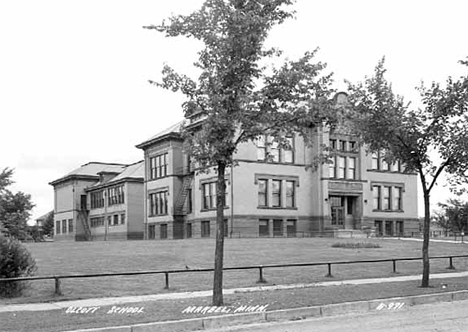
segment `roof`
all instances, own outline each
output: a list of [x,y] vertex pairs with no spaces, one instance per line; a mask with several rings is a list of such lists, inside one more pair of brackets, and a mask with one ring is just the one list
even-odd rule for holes
[[36,218],[36,221],[41,221],[47,219],[49,216],[50,215],[54,213],[54,210],[51,211],[38,218]]
[[98,178],[98,172],[115,172],[119,173],[123,171],[128,165],[124,164],[110,163],[94,162],[90,162],[85,164],[62,177],[49,183],[49,184],[54,185],[75,178],[87,178],[91,179]]
[[131,180],[139,181],[144,182],[144,177],[145,167],[144,160],[143,160],[136,163],[126,166],[122,172],[110,180],[105,182],[98,182],[92,186],[87,188],[87,190],[92,190],[100,187],[112,185],[119,182]]
[[164,139],[171,137],[176,138],[180,138],[181,129],[182,129],[184,122],[185,121],[181,121],[177,123],[166,129],[162,131],[145,141],[135,146],[138,148],[143,148],[149,145]]

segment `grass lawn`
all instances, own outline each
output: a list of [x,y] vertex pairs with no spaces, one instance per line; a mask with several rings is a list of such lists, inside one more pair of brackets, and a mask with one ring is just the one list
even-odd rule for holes
[[[120,308],[125,307],[142,308],[141,313],[129,314],[123,314],[109,313],[113,306],[102,306],[92,313],[83,314],[73,313],[67,313],[67,309],[39,312],[0,313],[0,319],[2,331],[19,332],[52,332],[112,326],[118,326],[163,321],[186,319],[205,316],[213,316],[218,314],[204,314],[183,313],[183,310],[190,306],[211,306],[211,297],[180,300],[166,300],[126,304],[119,305]],[[363,285],[357,286],[352,285],[328,287],[316,287],[297,289],[239,293],[225,296],[225,305],[234,308],[242,306],[268,305],[266,311],[290,308],[296,308],[336,303],[389,298],[394,297],[446,292],[459,290],[468,289],[468,280],[464,278],[450,278],[446,279],[437,279],[431,288],[418,288],[419,282],[413,281]],[[440,284],[446,284],[447,288],[441,288]]]
[[[26,245],[36,259],[38,270],[37,275],[60,275],[89,273],[184,269],[186,265],[190,268],[213,268],[215,239],[193,239],[191,240],[84,242],[31,243]],[[257,265],[375,259],[386,259],[402,257],[420,257],[422,242],[379,239],[271,238],[263,239],[225,239],[225,267]],[[0,299],[0,304],[51,301],[97,297],[152,294],[170,291],[203,290],[211,289],[212,273],[185,273],[170,276],[170,290],[164,290],[164,275],[70,279],[62,280],[63,296],[57,297],[53,295],[54,287],[53,280],[31,282],[31,287],[24,297],[13,299]],[[331,279],[325,277],[327,270],[326,266],[316,267],[280,268],[264,270],[264,278],[271,284],[307,283]],[[333,266],[334,280],[388,276],[392,274],[392,263],[383,263],[342,265]],[[258,271],[225,271],[224,288],[254,286],[258,278]],[[468,244],[430,243],[430,256],[468,254]],[[418,261],[397,263],[397,270],[401,275],[422,273],[422,264]],[[379,244],[381,248],[364,248],[356,249],[331,247],[336,242],[366,242]],[[449,260],[433,260],[431,264],[431,272],[445,272]],[[454,259],[454,264],[458,271],[468,269],[468,259]]]

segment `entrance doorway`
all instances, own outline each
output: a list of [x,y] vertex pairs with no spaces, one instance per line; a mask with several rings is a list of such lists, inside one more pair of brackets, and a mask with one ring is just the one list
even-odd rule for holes
[[331,225],[340,228],[344,228],[345,215],[344,210],[344,197],[340,196],[330,196],[331,210]]

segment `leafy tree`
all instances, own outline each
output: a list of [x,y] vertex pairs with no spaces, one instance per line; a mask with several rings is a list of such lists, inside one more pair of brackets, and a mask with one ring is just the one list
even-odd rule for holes
[[195,125],[190,124],[185,127],[183,135],[186,143],[186,150],[201,168],[215,167],[217,172],[217,226],[213,291],[213,305],[223,305],[222,278],[224,243],[224,227],[225,171],[233,162],[233,156],[240,144],[256,140],[260,135],[269,134],[280,148],[288,148],[289,144],[285,137],[286,133],[295,132],[303,136],[306,142],[310,142],[311,127],[327,119],[332,108],[331,74],[324,75],[325,64],[312,61],[316,52],[309,52],[296,61],[287,61],[278,67],[264,65],[267,59],[280,58],[281,52],[276,49],[264,49],[264,43],[270,30],[294,15],[293,11],[287,9],[295,2],[291,0],[206,0],[200,9],[187,16],[174,16],[160,25],[144,27],[162,32],[168,37],[183,36],[198,39],[205,46],[199,53],[198,61],[194,64],[201,73],[196,81],[185,75],[176,73],[168,64],[163,69],[162,83],[149,82],[173,91],[181,91],[187,98],[183,108],[186,118],[197,115],[204,119]]
[[52,210],[47,216],[42,226],[42,230],[44,236],[45,235],[52,237],[54,234],[54,213]]
[[455,199],[451,199],[445,204],[439,203],[439,206],[443,209],[445,220],[446,218],[448,228],[453,231],[460,232],[464,232],[468,231],[468,202],[464,202],[460,200]]
[[11,179],[13,174],[13,170],[5,168],[0,174],[0,217],[1,231],[7,235],[18,239],[22,239],[26,236],[27,222],[30,216],[30,212],[34,206],[29,195],[21,192],[13,193],[6,188],[13,183]]
[[[429,287],[429,255],[430,205],[430,194],[441,174],[445,171],[456,185],[467,178],[468,162],[468,75],[463,76],[456,80],[449,77],[444,85],[434,83],[429,87],[419,87],[422,104],[422,108],[414,109],[404,102],[403,97],[394,94],[391,86],[384,77],[384,58],[376,66],[374,75],[366,79],[364,83],[349,84],[350,94],[349,98],[353,111],[353,123],[371,152],[383,151],[388,162],[399,160],[403,162],[408,172],[414,172],[418,174],[422,186],[424,199],[423,253],[423,266],[422,287]],[[464,65],[468,65],[468,61],[460,61]]]

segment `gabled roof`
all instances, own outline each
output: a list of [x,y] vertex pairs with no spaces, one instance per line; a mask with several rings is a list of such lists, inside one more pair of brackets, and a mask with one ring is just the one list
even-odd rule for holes
[[116,184],[120,182],[129,181],[144,182],[144,177],[145,167],[144,160],[143,160],[136,163],[126,166],[122,172],[110,180],[106,182],[99,182],[88,188],[85,190],[93,190],[99,188],[110,186]]
[[49,216],[50,215],[54,213],[54,210],[51,211],[36,219],[36,223],[37,221],[41,221],[46,220]]
[[62,177],[49,183],[51,185],[55,185],[69,180],[78,178],[83,179],[99,179],[98,172],[115,172],[119,173],[123,171],[127,165],[125,164],[110,163],[94,162],[90,162],[85,164]]
[[180,135],[182,127],[184,123],[184,121],[180,121],[172,126],[160,132],[154,136],[143,142],[135,146],[138,148],[142,149],[152,144],[157,142],[168,138],[172,138],[181,139]]

